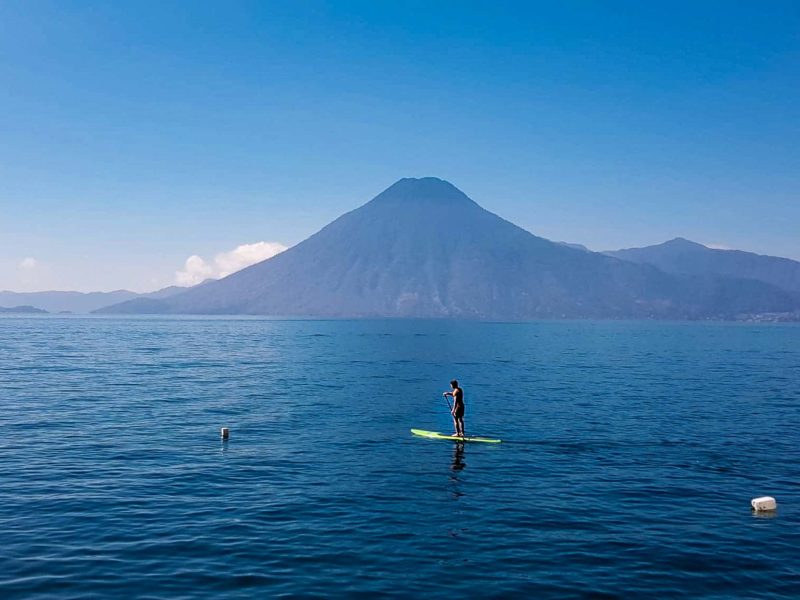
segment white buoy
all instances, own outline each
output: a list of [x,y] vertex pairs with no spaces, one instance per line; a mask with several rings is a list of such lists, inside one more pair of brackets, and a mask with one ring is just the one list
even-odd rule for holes
[[229,428],[225,427],[221,428],[220,433],[222,439],[225,440],[229,439]]
[[751,502],[752,509],[759,512],[764,511],[773,511],[777,509],[777,504],[775,498],[769,496],[765,496],[752,499]]

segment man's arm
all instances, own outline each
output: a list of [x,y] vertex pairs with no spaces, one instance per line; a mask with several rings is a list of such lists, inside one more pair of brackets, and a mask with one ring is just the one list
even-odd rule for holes
[[448,400],[448,405],[450,408],[450,412],[452,416],[455,416],[455,393],[451,391],[447,391],[449,392],[444,392],[443,395],[445,398],[448,396],[452,397],[454,400],[452,406]]

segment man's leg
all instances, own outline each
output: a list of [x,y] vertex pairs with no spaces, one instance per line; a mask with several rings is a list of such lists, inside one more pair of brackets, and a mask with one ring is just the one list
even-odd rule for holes
[[463,437],[465,435],[464,430],[464,423],[463,416],[462,416],[457,419],[457,427],[459,435]]
[[452,435],[459,435],[459,422],[458,424],[459,418],[454,415],[453,414],[454,434]]

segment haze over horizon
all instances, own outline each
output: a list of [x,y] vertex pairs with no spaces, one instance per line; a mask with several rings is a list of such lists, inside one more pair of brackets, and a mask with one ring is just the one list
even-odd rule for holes
[[494,4],[488,8],[451,4],[279,3],[106,5],[8,2],[1,4],[0,87],[11,92],[0,96],[0,289],[105,291],[122,288],[143,291],[220,276],[300,242],[339,215],[356,208],[402,177],[436,176],[452,182],[482,206],[537,235],[603,250],[654,245],[679,236],[714,247],[728,247],[800,260],[798,177],[800,170],[800,110],[792,90],[799,89],[800,11],[791,1],[754,7],[676,2],[664,7],[581,3],[553,7]]

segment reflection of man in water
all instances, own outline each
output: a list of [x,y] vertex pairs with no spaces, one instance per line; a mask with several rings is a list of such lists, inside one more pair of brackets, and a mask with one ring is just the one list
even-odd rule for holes
[[451,411],[453,418],[455,432],[453,435],[461,437],[465,437],[464,428],[464,414],[465,408],[464,404],[463,391],[458,385],[458,381],[454,379],[450,383],[452,390],[443,394],[445,397],[450,396],[453,398],[453,405]]
[[464,461],[464,444],[460,442],[456,442],[455,445],[452,464],[451,469],[454,471],[460,471],[464,469],[466,465]]

